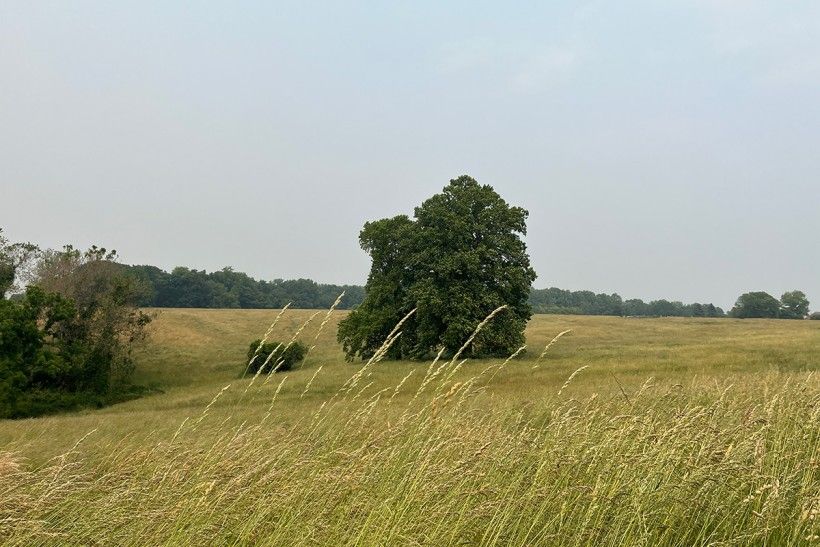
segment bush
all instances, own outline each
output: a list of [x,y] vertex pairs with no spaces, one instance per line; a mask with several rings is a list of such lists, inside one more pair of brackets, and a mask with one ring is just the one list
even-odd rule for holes
[[[294,366],[302,361],[307,353],[308,347],[297,340],[289,345],[277,342],[268,342],[259,347],[263,340],[257,339],[250,344],[247,355],[248,363],[246,370],[246,374],[269,373],[275,367],[277,372],[291,370]],[[260,367],[263,367],[260,372]]]
[[809,315],[809,319],[814,320],[820,320],[820,312],[814,312]]

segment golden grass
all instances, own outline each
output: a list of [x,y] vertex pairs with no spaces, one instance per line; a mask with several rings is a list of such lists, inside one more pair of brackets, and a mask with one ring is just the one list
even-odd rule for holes
[[[240,379],[248,342],[261,336],[279,312],[269,310],[161,310],[152,328],[152,342],[139,352],[140,381],[161,384],[166,392],[101,410],[0,424],[0,538],[13,545],[55,544],[421,545],[684,545],[813,544],[820,533],[820,383],[815,373],[820,363],[820,322],[713,319],[634,319],[570,316],[536,316],[527,328],[527,355],[513,360],[424,363],[345,363],[333,337],[341,311],[305,328],[302,339],[315,343],[302,369],[275,375],[245,391],[251,379]],[[313,312],[296,310],[283,315],[270,337],[287,342]],[[561,332],[570,329],[542,356],[542,350]]]

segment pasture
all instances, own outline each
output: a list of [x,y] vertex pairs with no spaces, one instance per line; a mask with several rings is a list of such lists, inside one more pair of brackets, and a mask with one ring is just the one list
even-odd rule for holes
[[[279,311],[157,309],[148,342],[138,350],[136,382],[157,387],[157,393],[112,407],[38,419],[0,422],[0,535],[8,544],[429,545],[679,545],[814,544],[820,529],[820,321],[535,316],[528,325],[526,354],[511,360],[416,362],[346,363],[335,340],[336,324],[345,312],[316,312],[286,310],[270,337],[285,342],[303,326],[300,339],[313,348],[298,370],[251,379],[240,377],[249,342],[264,333]],[[549,340],[566,329],[571,329],[538,358]]]

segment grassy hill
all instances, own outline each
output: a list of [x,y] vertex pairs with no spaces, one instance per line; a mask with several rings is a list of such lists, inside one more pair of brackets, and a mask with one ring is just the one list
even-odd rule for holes
[[[363,363],[346,363],[335,339],[336,324],[345,312],[319,313],[302,330],[301,340],[315,346],[300,369],[251,381],[240,378],[248,343],[263,334],[279,312],[272,310],[157,309],[149,343],[139,350],[137,382],[158,386],[163,392],[108,408],[37,419],[0,422],[0,535],[10,543],[243,544],[265,543],[388,544],[705,544],[711,542],[798,544],[813,542],[820,520],[820,322],[716,319],[634,319],[586,316],[535,316],[527,327],[527,354],[509,362],[485,361],[445,364],[380,362],[361,371]],[[317,311],[286,311],[271,337],[285,342]],[[572,329],[539,360],[544,345],[565,329]]]

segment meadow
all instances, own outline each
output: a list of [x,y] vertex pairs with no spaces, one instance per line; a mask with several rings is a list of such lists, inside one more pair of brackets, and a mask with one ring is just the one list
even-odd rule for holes
[[[820,321],[600,317],[536,315],[527,326],[527,350],[511,360],[346,363],[335,340],[336,324],[345,312],[285,311],[270,335],[285,343],[299,330],[299,339],[313,347],[299,369],[253,379],[240,377],[249,341],[263,335],[279,310],[156,310],[149,341],[138,350],[136,382],[156,387],[150,396],[106,408],[37,419],[0,422],[0,537],[8,545],[304,545],[808,545],[820,543]],[[568,330],[544,352],[547,343]]]

